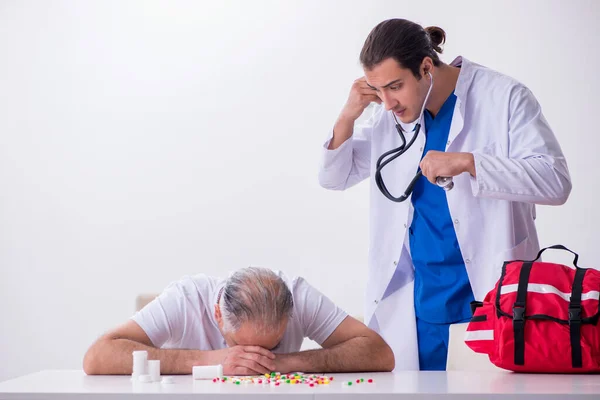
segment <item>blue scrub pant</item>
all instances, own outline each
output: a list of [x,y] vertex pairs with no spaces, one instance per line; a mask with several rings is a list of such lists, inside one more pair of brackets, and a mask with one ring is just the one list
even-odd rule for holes
[[[446,324],[439,324],[429,323],[417,318],[416,321],[418,342],[419,360],[420,370],[437,370],[444,371],[446,367],[449,337],[449,329],[450,323]],[[469,317],[467,319],[456,322],[458,323],[471,321]]]

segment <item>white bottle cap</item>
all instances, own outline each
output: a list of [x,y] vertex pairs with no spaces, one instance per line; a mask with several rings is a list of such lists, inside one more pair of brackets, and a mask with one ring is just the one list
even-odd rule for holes
[[193,366],[193,379],[212,379],[216,377],[223,378],[223,369],[222,365],[214,365],[212,366]]

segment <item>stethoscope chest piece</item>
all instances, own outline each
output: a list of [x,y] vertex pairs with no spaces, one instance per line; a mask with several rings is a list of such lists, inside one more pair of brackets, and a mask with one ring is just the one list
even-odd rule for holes
[[440,187],[442,187],[445,191],[449,191],[453,189],[454,185],[452,177],[437,177],[436,180],[436,184]]

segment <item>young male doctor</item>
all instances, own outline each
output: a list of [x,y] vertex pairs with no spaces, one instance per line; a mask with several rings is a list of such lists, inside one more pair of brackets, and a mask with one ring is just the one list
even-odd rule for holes
[[[539,245],[535,224],[535,205],[562,205],[571,192],[570,176],[562,151],[532,92],[516,80],[460,57],[448,65],[441,62],[438,55],[446,33],[439,27],[425,28],[408,20],[393,19],[379,23],[369,34],[359,57],[366,75],[353,83],[349,97],[334,126],[333,133],[325,144],[319,178],[322,187],[342,191],[369,177],[373,177],[370,194],[370,241],[365,323],[382,335],[395,353],[396,369],[444,370],[446,365],[449,324],[469,321],[471,315],[469,303],[475,299],[481,300],[499,278],[503,260],[535,258]],[[371,102],[379,103],[370,121],[360,126],[354,123]],[[439,185],[446,183],[447,191]]]

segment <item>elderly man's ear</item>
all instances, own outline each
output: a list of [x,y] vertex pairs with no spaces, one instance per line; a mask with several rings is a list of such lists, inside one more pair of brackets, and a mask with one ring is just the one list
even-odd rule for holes
[[214,307],[214,315],[217,322],[220,327],[222,326],[222,316],[219,304],[215,304]]

